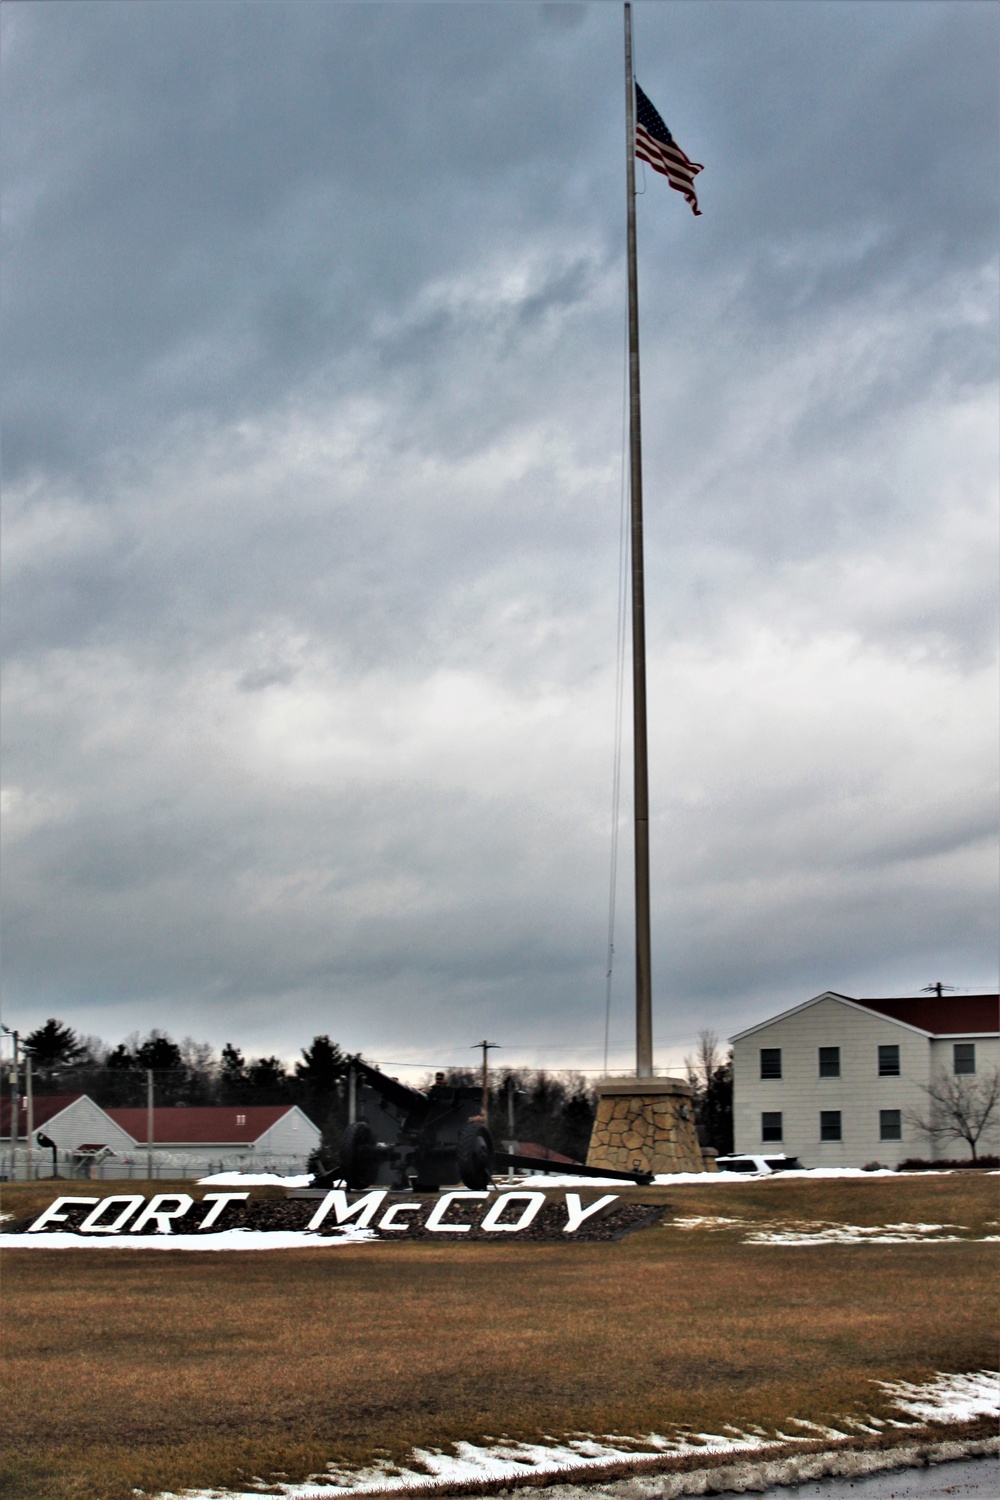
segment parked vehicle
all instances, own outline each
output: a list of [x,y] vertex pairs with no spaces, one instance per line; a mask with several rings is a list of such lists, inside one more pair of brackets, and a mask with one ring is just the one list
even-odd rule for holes
[[727,1156],[719,1156],[716,1160],[716,1167],[718,1171],[766,1175],[789,1170],[802,1170],[802,1164],[796,1156],[778,1155],[734,1154]]

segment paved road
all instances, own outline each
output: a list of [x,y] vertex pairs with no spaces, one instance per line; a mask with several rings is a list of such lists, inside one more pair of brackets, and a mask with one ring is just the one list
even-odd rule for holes
[[852,1479],[834,1477],[797,1486],[779,1487],[766,1491],[767,1500],[940,1500],[993,1500],[1000,1500],[1000,1459],[992,1457],[956,1461],[919,1469],[898,1470]]

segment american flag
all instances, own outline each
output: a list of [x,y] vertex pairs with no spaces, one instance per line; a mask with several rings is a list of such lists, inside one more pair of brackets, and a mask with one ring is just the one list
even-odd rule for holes
[[640,87],[636,83],[636,126],[635,155],[668,178],[671,187],[682,193],[691,206],[694,214],[700,215],[693,183],[694,178],[704,167],[690,160],[676,143],[664,121]]

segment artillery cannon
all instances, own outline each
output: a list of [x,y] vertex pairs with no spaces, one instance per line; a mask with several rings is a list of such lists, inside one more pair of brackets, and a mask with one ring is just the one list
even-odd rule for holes
[[634,1181],[647,1186],[653,1175],[541,1161],[497,1149],[481,1113],[481,1096],[479,1088],[439,1081],[426,1091],[413,1088],[358,1060],[352,1064],[357,1080],[357,1119],[346,1127],[341,1140],[339,1170],[314,1177],[313,1187],[328,1187],[342,1178],[352,1190],[375,1186],[396,1190],[437,1191],[441,1186],[461,1182],[471,1190],[484,1190],[490,1183],[495,1169],[523,1167],[538,1172],[571,1172],[575,1176]]

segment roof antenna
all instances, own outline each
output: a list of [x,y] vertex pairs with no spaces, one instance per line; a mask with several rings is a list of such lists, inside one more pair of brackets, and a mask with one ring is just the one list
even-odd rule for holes
[[944,984],[939,980],[922,988],[921,993],[933,994],[942,999],[944,993],[956,992],[957,987]]

